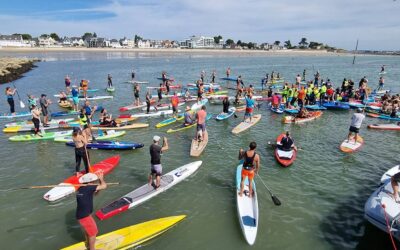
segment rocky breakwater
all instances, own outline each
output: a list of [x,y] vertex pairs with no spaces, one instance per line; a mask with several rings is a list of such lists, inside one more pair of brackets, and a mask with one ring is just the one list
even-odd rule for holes
[[0,60],[0,84],[10,82],[20,78],[25,73],[35,67],[34,63],[38,61],[37,59],[17,58],[5,57],[1,57]]

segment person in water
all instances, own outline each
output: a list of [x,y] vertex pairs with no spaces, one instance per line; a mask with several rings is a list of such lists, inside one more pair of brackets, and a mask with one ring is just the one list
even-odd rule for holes
[[43,134],[39,133],[40,129],[40,120],[41,110],[35,105],[37,104],[32,104],[31,115],[32,113],[32,122],[34,125],[34,135],[37,136],[42,137],[42,135]]
[[10,107],[10,113],[13,115],[17,114],[15,112],[15,104],[13,96],[15,95],[16,91],[16,89],[12,89],[11,87],[6,87],[5,92],[5,93],[7,97],[7,101]]
[[365,119],[365,115],[363,114],[363,110],[360,108],[358,108],[356,113],[353,114],[351,120],[351,124],[349,130],[348,138],[347,142],[350,142],[352,134],[352,133],[356,134],[354,136],[354,144],[358,143],[357,142],[359,130],[361,126],[364,119]]
[[258,172],[260,167],[260,159],[259,155],[255,151],[257,146],[256,142],[251,142],[249,146],[249,150],[245,151],[242,150],[244,149],[240,149],[239,154],[239,160],[243,159],[243,163],[242,167],[241,176],[240,190],[238,194],[242,197],[244,192],[244,182],[246,178],[248,178],[249,186],[249,193],[247,194],[250,198],[253,197],[253,183],[254,175],[259,173]]
[[112,78],[111,74],[108,74],[107,78],[108,82],[108,88],[112,88],[113,87]]
[[74,141],[75,149],[75,162],[76,162],[75,166],[75,170],[76,176],[77,176],[81,175],[80,171],[81,161],[83,160],[85,168],[86,173],[89,173],[89,154],[87,150],[86,146],[88,143],[88,139],[85,134],[86,133],[83,133],[79,127],[74,127],[73,129],[72,138],[73,143]]
[[245,97],[246,107],[245,113],[244,116],[244,120],[242,121],[246,122],[246,118],[249,118],[249,122],[251,122],[253,114],[253,111],[255,106],[255,102],[252,98],[252,94],[251,93]]
[[287,131],[285,135],[286,136],[283,136],[280,142],[277,146],[280,150],[287,151],[292,151],[290,150],[295,149],[294,141],[290,135],[289,131]]
[[191,109],[188,105],[185,110],[184,117],[184,125],[187,126],[191,125],[195,122],[192,116]]
[[[156,189],[160,187],[160,181],[162,173],[161,156],[161,154],[169,149],[168,142],[166,137],[163,137],[163,142],[162,146],[158,145],[161,138],[159,136],[155,135],[153,138],[153,143],[149,148],[151,160],[151,166],[150,173],[148,179],[148,183]],[[155,178],[156,182],[154,185],[153,178]]]
[[86,241],[85,240],[86,249],[91,250],[95,250],[96,240],[96,236],[98,233],[98,231],[96,223],[92,216],[93,208],[93,200],[94,194],[96,194],[101,190],[108,188],[106,182],[104,181],[103,172],[99,172],[95,174],[93,173],[88,173],[80,177],[78,182],[82,184],[77,190],[76,195],[77,205],[76,214],[76,218],[81,226],[83,230],[85,235]]

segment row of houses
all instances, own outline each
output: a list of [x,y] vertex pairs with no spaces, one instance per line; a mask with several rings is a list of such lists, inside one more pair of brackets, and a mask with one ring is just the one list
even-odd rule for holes
[[[91,36],[83,38],[81,37],[64,37],[57,41],[49,36],[34,38],[31,40],[23,40],[22,35],[0,35],[0,47],[77,47],[100,48],[171,48],[194,49],[204,49],[221,48],[239,49],[243,48],[234,44],[229,46],[225,45],[224,40],[221,38],[217,44],[213,37],[199,36],[192,36],[182,41],[158,40],[140,39],[136,41],[125,37],[118,40]],[[283,48],[282,46],[272,45],[264,43],[255,48],[267,50],[278,50]]]

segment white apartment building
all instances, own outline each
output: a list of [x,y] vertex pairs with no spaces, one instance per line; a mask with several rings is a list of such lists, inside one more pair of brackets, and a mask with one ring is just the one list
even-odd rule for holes
[[23,40],[21,35],[0,35],[0,47],[31,47],[31,45],[30,41],[25,41]]
[[223,44],[223,42],[222,38],[218,44],[216,44],[213,37],[197,36],[191,36],[190,38],[180,42],[181,49],[182,48],[193,48],[191,49],[198,48],[222,48]]

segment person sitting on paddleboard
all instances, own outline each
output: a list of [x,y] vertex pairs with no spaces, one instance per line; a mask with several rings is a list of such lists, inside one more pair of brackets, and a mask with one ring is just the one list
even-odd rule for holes
[[[151,171],[148,178],[148,183],[156,189],[160,187],[160,179],[162,174],[161,155],[164,152],[168,150],[169,146],[168,147],[168,142],[166,137],[163,137],[163,142],[162,146],[158,145],[161,138],[159,136],[155,135],[153,138],[153,143],[150,147],[149,149],[151,158]],[[156,182],[154,185],[153,180],[154,176],[156,180]]]
[[253,110],[255,106],[255,102],[252,98],[252,94],[251,93],[245,97],[246,107],[245,113],[244,115],[244,119],[243,121],[245,122],[247,117],[249,118],[249,122],[251,122],[253,114]]
[[206,127],[206,120],[207,114],[205,105],[203,105],[196,115],[197,121],[196,135],[195,138],[200,141],[201,141],[207,136]]
[[135,83],[134,87],[134,91],[135,105],[138,106],[140,105],[140,88],[138,83]]
[[173,116],[176,117],[178,112],[179,99],[176,92],[174,92],[174,94],[171,98],[171,104],[173,112]]
[[192,125],[194,123],[194,119],[192,118],[191,109],[188,105],[185,110],[184,117],[184,125],[187,126]]
[[32,121],[34,125],[34,132],[35,136],[37,136],[42,137],[41,133],[39,133],[40,122],[40,118],[41,110],[35,105],[37,104],[32,104],[32,108],[31,112],[32,116]]
[[229,97],[227,96],[225,97],[224,98],[222,103],[223,105],[223,113],[229,113],[229,105],[230,107]]
[[75,145],[75,158],[76,162],[75,167],[76,176],[78,177],[80,174],[80,167],[82,159],[83,159],[84,164],[86,173],[89,173],[89,154],[87,151],[86,145],[88,144],[87,138],[84,133],[83,134],[79,127],[73,127],[72,139]]
[[360,108],[358,108],[356,113],[353,114],[351,120],[351,124],[349,130],[348,138],[347,142],[350,142],[352,134],[353,133],[355,133],[354,140],[354,144],[356,144],[359,131],[360,128],[364,119],[365,119],[365,115],[362,112],[364,111]]
[[248,196],[251,197],[253,196],[253,186],[252,181],[254,177],[255,174],[258,174],[259,169],[260,165],[260,158],[258,154],[257,154],[255,150],[257,146],[256,142],[251,142],[249,146],[249,150],[245,151],[242,150],[244,149],[240,149],[238,159],[241,160],[243,159],[244,161],[242,166],[241,179],[239,196],[243,196],[244,186],[244,182],[247,176],[248,179],[249,185],[249,192]]
[[309,113],[305,107],[303,106],[302,105],[299,111],[299,112],[296,117],[299,118],[305,118],[309,117]]
[[17,114],[15,112],[15,103],[13,97],[16,92],[16,89],[12,89],[11,87],[6,87],[5,92],[5,93],[7,97],[7,101],[10,107],[10,113],[13,115]]
[[107,185],[104,179],[104,175],[102,171],[96,174],[92,173],[88,173],[84,175],[79,178],[79,183],[88,185],[83,185],[77,189],[76,195],[77,205],[76,214],[76,218],[81,226],[84,232],[86,240],[85,245],[88,250],[95,250],[96,236],[98,232],[97,226],[95,221],[91,215],[93,211],[93,200],[94,194],[96,194],[101,190],[107,189]]
[[112,78],[111,74],[108,74],[107,78],[108,82],[108,88],[112,88],[113,87]]
[[67,94],[63,91],[60,92],[59,103],[62,103],[67,102]]
[[281,150],[286,151],[290,151],[295,148],[294,143],[294,141],[290,135],[289,131],[287,131],[285,137],[284,135],[279,144],[276,146]]
[[117,127],[117,123],[112,118],[112,114],[109,114],[106,109],[103,108],[100,113],[100,125],[107,127]]

